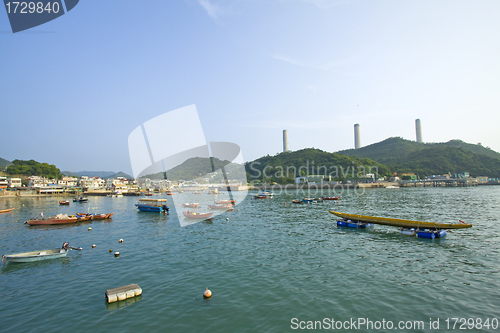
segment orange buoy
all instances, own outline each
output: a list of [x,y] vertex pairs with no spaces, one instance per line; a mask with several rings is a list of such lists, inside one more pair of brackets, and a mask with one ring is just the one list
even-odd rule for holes
[[212,293],[207,287],[203,294],[204,298],[210,298],[212,295]]
[[113,250],[111,249],[109,250],[110,254]]

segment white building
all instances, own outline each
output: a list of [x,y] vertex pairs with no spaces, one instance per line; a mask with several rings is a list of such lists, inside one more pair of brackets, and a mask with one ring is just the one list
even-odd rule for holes
[[103,179],[99,177],[92,177],[82,176],[79,181],[79,186],[80,186],[87,190],[98,190],[105,189],[106,187],[106,181]]
[[8,184],[9,188],[15,188],[22,187],[22,180],[19,178],[9,178],[8,180]]

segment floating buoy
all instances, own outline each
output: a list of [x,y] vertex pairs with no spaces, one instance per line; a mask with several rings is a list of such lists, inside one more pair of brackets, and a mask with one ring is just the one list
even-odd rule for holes
[[286,202],[283,204],[286,205]]
[[207,287],[203,294],[204,298],[210,298],[212,295],[212,293],[209,289],[208,291],[208,287]]
[[93,243],[92,248],[95,248],[97,246],[94,244]]
[[123,243],[123,239],[119,239],[119,243]]
[[110,254],[113,250],[111,249],[109,250]]
[[91,231],[93,229],[90,227],[89,226],[88,231]]
[[119,257],[120,252],[119,254],[119,252],[115,252],[114,255],[115,257]]
[[226,221],[230,220],[228,219],[230,218],[226,218]]

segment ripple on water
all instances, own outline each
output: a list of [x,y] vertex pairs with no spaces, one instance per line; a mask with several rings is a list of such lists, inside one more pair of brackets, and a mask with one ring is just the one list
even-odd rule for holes
[[[30,228],[21,222],[43,211],[47,215],[62,212],[55,198],[11,200],[8,204],[16,207],[15,213],[0,217],[0,250],[9,253],[32,249],[58,247],[65,241],[84,248],[82,252],[72,251],[66,259],[35,263],[3,266],[0,275],[0,320],[5,331],[26,332],[36,330],[56,332],[79,331],[161,331],[280,332],[290,329],[290,320],[295,317],[304,320],[367,318],[374,320],[426,320],[431,317],[495,317],[500,304],[499,272],[500,230],[498,226],[500,187],[461,189],[401,189],[397,191],[368,190],[361,196],[343,192],[341,202],[312,205],[283,205],[300,196],[283,194],[266,201],[248,200],[237,207],[241,210],[216,217],[211,223],[203,222],[181,228],[175,219],[153,214],[141,214],[133,210],[136,198],[91,198],[88,209],[98,212],[114,211],[113,221],[61,227]],[[426,220],[453,221],[459,218],[474,223],[474,228],[451,232],[445,239],[427,240],[401,236],[395,228],[380,226],[365,230],[354,230],[336,227],[333,216],[326,211],[333,208],[346,212]],[[109,305],[104,300],[105,289],[137,282],[144,290],[142,297]],[[201,296],[206,286],[213,291],[213,297],[207,300]],[[115,259],[109,248],[120,252],[120,257]],[[71,210],[85,207],[72,205]]]

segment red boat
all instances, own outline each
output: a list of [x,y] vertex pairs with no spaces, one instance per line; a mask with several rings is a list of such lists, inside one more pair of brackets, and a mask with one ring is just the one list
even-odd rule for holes
[[340,197],[322,197],[323,200],[339,200]]
[[92,219],[93,216],[91,215],[86,215],[84,216],[77,216],[77,218],[79,222],[83,221],[87,221]]
[[96,220],[110,219],[114,213],[104,214],[91,214],[81,213],[77,213],[77,215],[78,217],[83,216],[89,216],[91,219]]
[[184,211],[183,213],[186,218],[199,219],[205,219],[209,218],[214,214],[210,213],[198,213],[190,211]]
[[215,204],[230,204],[235,203],[235,200],[218,200],[220,201],[215,201]]
[[183,203],[183,206],[187,208],[197,208],[199,207],[199,203]]
[[78,220],[78,218],[74,216],[63,215],[61,214],[54,217],[51,217],[39,219],[31,219],[25,222],[26,224],[31,225],[46,225],[65,224],[76,223]]
[[69,205],[70,203],[70,201],[59,201],[59,204],[62,205]]

